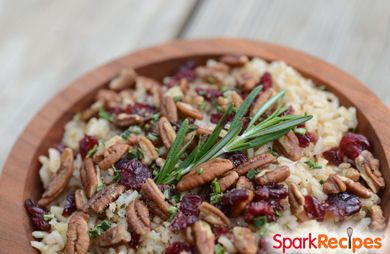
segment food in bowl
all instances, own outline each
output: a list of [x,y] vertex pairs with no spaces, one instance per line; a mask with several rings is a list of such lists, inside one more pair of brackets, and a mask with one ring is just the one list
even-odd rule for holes
[[95,102],[77,114],[66,124],[62,141],[49,149],[48,154],[38,157],[42,165],[39,174],[45,191],[39,201],[25,200],[25,206],[35,229],[31,245],[43,253],[269,253],[268,237],[276,232],[289,232],[322,228],[332,229],[350,225],[363,231],[380,231],[386,226],[378,194],[385,185],[380,169],[379,160],[372,155],[370,141],[364,136],[355,132],[358,123],[355,108],[341,106],[336,96],[324,88],[303,77],[291,67],[282,62],[268,63],[262,59],[243,56],[222,56],[218,61],[210,58],[204,66],[191,61],[183,63],[173,75],[165,77],[162,82],[138,75],[133,69],[124,69],[102,89],[97,93]]

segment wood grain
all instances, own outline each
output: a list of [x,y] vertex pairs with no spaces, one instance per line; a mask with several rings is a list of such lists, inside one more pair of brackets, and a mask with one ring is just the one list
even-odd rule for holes
[[390,107],[390,80],[389,76],[390,64],[390,1],[375,0],[371,1],[361,0],[330,0],[326,1],[320,0],[296,0],[292,1],[278,0],[252,0],[240,1],[238,5],[236,0],[215,0],[202,2],[182,36],[186,38],[194,38],[216,36],[231,36],[263,40],[283,45],[301,50],[325,60],[349,72],[369,86],[386,104]]
[[78,0],[56,1],[45,0],[23,1],[4,0],[0,2],[0,99],[1,103],[0,112],[4,120],[0,126],[0,134],[2,138],[2,144],[0,148],[0,172],[7,155],[15,141],[17,137],[40,108],[69,82],[93,67],[124,54],[132,50],[169,40],[175,37],[192,8],[196,0],[150,0],[146,1],[130,0],[117,0],[113,3],[105,0]]
[[[320,60],[297,51],[271,44],[253,41],[217,39],[209,40],[179,41],[133,53],[96,69],[70,84],[67,88],[54,98],[36,115],[18,140],[7,161],[0,182],[0,249],[6,253],[34,253],[33,249],[28,245],[31,238],[31,225],[23,207],[23,201],[27,198],[36,198],[41,194],[41,189],[38,174],[38,155],[46,152],[50,145],[61,140],[62,126],[71,118],[72,114],[89,104],[98,88],[104,86],[123,66],[130,66],[136,69],[140,74],[159,79],[171,72],[182,62],[189,58],[194,59],[200,64],[210,57],[217,57],[224,54],[243,54],[260,57],[270,60],[283,60],[294,67],[305,76],[327,85],[328,89],[337,94],[344,105],[357,107],[360,124],[359,131],[368,136],[374,146],[374,154],[382,161],[382,171],[388,187],[390,183],[390,172],[389,168],[390,156],[390,112],[382,102],[363,85],[351,76]],[[382,194],[383,200],[382,206],[386,215],[390,213],[390,188],[387,187]]]

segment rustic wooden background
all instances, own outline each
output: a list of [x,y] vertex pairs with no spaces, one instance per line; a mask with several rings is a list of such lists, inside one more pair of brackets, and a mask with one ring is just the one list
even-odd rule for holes
[[37,111],[55,94],[69,82],[93,67],[133,50],[178,38],[190,38],[223,36],[259,39],[289,46],[319,57],[345,70],[364,82],[390,106],[390,1],[386,0],[296,0],[292,1],[276,0],[146,0],[117,0],[113,1],[97,0],[69,0],[65,1],[37,0],[26,1],[0,0],[0,111],[2,118],[0,128],[0,133],[2,140],[0,147],[0,169],[17,137]]

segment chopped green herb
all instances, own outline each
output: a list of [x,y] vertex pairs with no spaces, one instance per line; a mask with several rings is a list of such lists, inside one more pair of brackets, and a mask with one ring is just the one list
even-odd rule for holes
[[219,244],[218,244],[216,245],[215,246],[215,254],[225,254],[225,251],[223,247]]
[[175,101],[173,102],[177,102],[181,100],[182,98],[182,96],[174,96],[172,99]]
[[301,135],[301,136],[305,135],[306,131],[306,128],[295,128],[294,131],[295,133]]
[[50,213],[46,214],[45,215],[44,213],[43,218],[45,221],[49,221],[53,219],[54,217],[54,215]]
[[143,158],[143,154],[142,150],[138,147],[135,148],[130,150],[129,151],[128,153],[130,158],[132,159],[136,159],[141,160]]
[[105,109],[101,108],[99,111],[99,117],[104,119],[110,122],[112,122],[114,120],[114,116],[106,111]]
[[322,185],[323,185],[325,181],[321,179],[320,181],[319,179],[319,183]]
[[321,169],[322,167],[321,165],[317,163],[312,160],[308,160],[304,162],[306,163],[304,164],[306,164],[312,169]]
[[269,150],[269,154],[270,152],[273,156],[278,157],[281,155],[275,151],[271,148]]
[[111,227],[110,223],[108,221],[104,220],[98,224],[93,228],[89,230],[89,235],[91,238],[95,238],[100,235]]
[[160,113],[155,113],[149,118],[154,122],[158,122],[160,118]]
[[199,109],[202,111],[205,111],[207,107],[207,103],[204,101],[199,105]]
[[223,195],[224,194],[218,193],[220,194],[214,193],[213,192],[210,196],[210,202],[211,204],[215,204],[219,203]]
[[255,217],[253,220],[254,225],[256,228],[260,228],[264,226],[267,222],[267,217],[265,216],[257,216],[259,217]]
[[99,147],[95,144],[92,149],[89,150],[86,156],[87,158],[91,158],[96,152],[98,148]]
[[250,170],[249,170],[246,176],[247,176],[247,178],[251,180],[256,176],[257,172],[256,170],[252,169]]
[[170,197],[170,189],[168,188],[164,188],[163,190],[163,194],[166,200],[167,198],[169,201]]
[[170,206],[168,209],[169,216],[171,219],[175,217],[178,211],[178,208],[174,206]]
[[203,169],[201,168],[200,168],[197,170],[197,174],[200,175],[203,173]]
[[102,190],[105,186],[106,185],[102,182],[98,184],[96,188],[97,192],[98,191]]
[[115,165],[114,167],[113,165],[113,182],[117,182],[119,181],[121,177],[121,173],[120,170],[116,169]]
[[148,133],[147,138],[151,141],[155,141],[159,138],[153,133]]
[[326,86],[324,85],[320,85],[318,88],[319,90],[324,91],[326,90]]
[[126,129],[120,136],[123,138],[121,139],[128,140],[129,136],[130,138],[131,132],[129,129]]
[[278,218],[282,216],[282,212],[280,211],[276,211],[275,214],[277,218],[278,216]]
[[171,195],[171,200],[172,200],[177,203],[180,201],[180,195],[178,194],[173,194],[175,195]]
[[212,182],[211,186],[214,193],[218,194],[221,193],[220,185],[216,178],[212,181]]

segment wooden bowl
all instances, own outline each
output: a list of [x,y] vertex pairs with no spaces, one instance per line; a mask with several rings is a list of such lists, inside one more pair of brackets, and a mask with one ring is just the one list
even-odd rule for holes
[[[50,101],[33,119],[18,139],[6,161],[0,182],[0,248],[2,253],[35,253],[34,249],[30,246],[32,227],[23,205],[25,198],[39,199],[42,189],[38,174],[39,165],[38,156],[47,153],[48,148],[61,140],[64,124],[71,119],[74,113],[84,108],[91,103],[98,89],[104,86],[121,68],[131,66],[139,73],[153,78],[160,79],[169,74],[182,62],[189,59],[193,59],[200,63],[204,63],[206,59],[220,56],[226,54],[241,54],[260,57],[269,61],[282,60],[299,71],[304,76],[313,80],[318,84],[325,84],[329,90],[336,94],[344,106],[353,106],[358,109],[359,131],[368,137],[373,145],[375,155],[382,162],[382,170],[387,186],[390,186],[390,173],[389,169],[390,155],[390,110],[359,81],[335,67],[316,58],[291,49],[264,42],[234,39],[206,39],[200,40],[177,41],[159,46],[141,50],[130,54],[100,67],[86,74],[72,83]],[[383,198],[382,206],[386,215],[390,213],[390,188],[388,187],[381,194]]]

